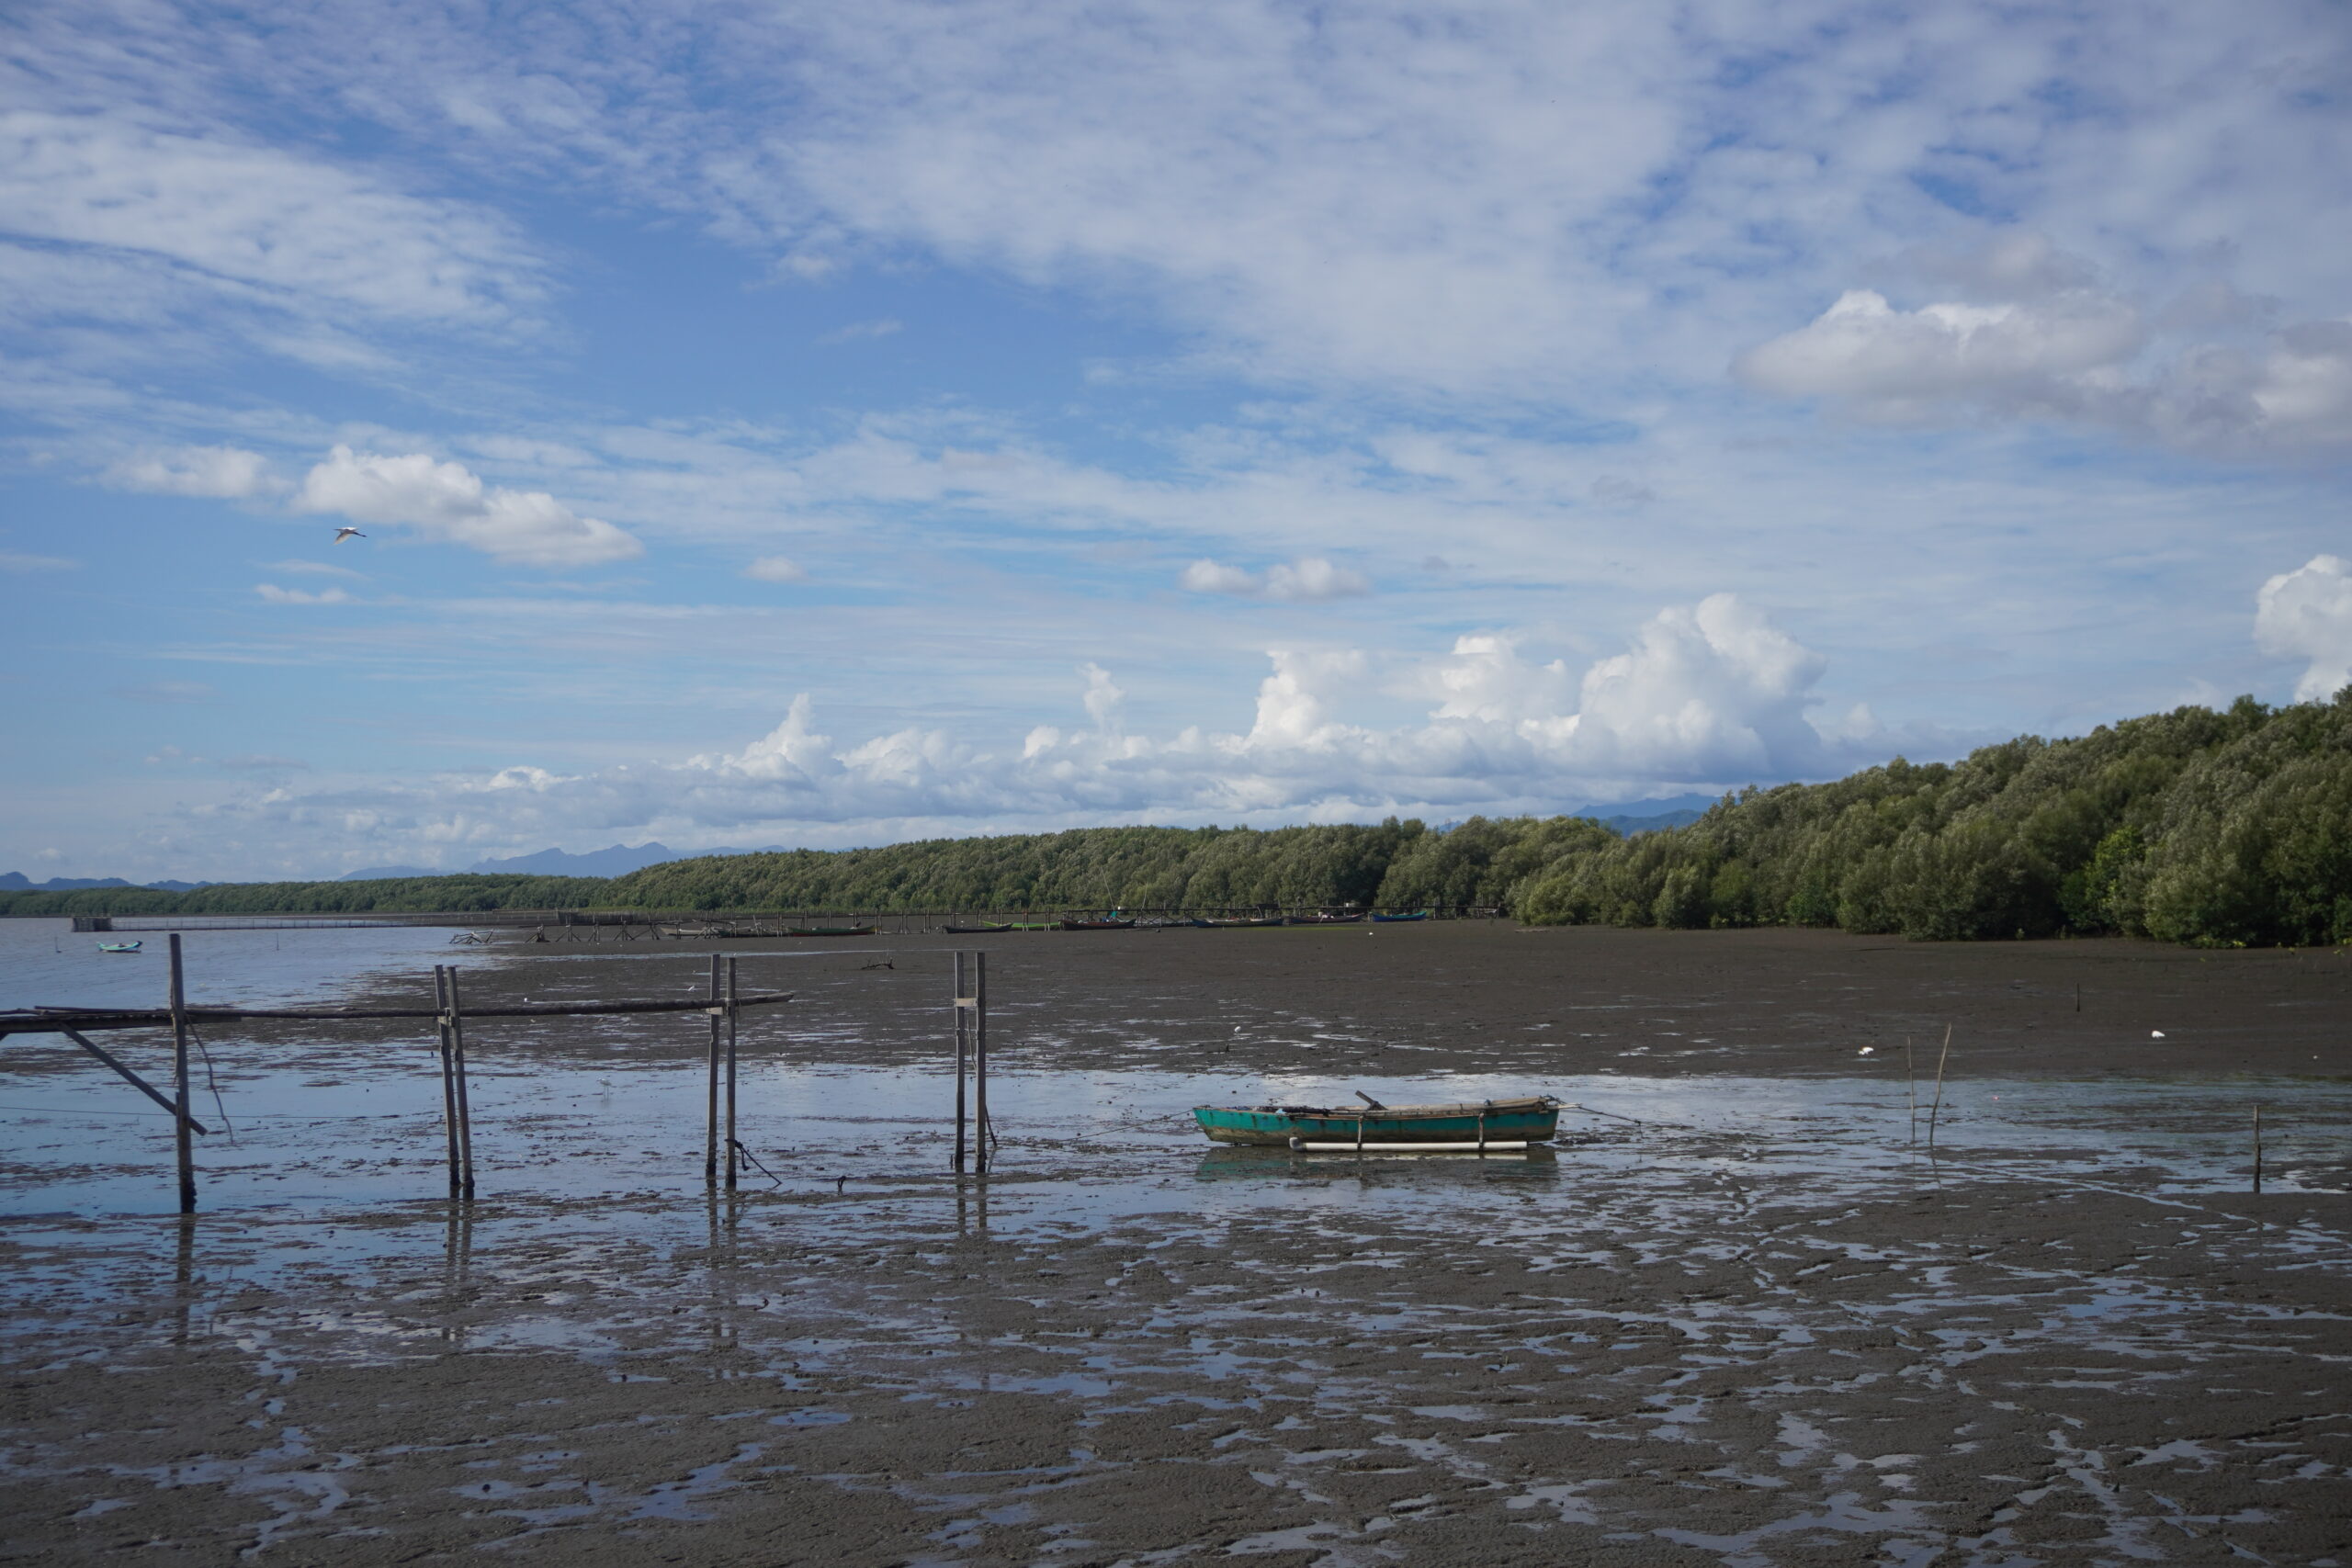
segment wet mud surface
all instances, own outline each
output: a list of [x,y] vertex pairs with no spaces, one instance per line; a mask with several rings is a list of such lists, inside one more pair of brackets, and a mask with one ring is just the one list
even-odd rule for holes
[[[803,999],[743,1026],[741,1117],[757,1168],[730,1200],[702,1190],[702,1020],[482,1026],[473,1042],[482,1199],[460,1209],[441,1199],[436,1081],[424,1042],[257,1032],[208,1042],[236,1141],[206,1140],[203,1214],[171,1217],[166,1128],[61,1051],[11,1054],[1,1223],[0,1562],[429,1562],[464,1552],[560,1562],[1271,1563],[2352,1563],[2352,1090],[2325,1017],[2346,980],[2331,955],[2185,954],[2123,944],[1877,951],[1800,933],[1513,933],[1500,927],[1379,931],[1193,932],[967,941],[989,948],[1000,1165],[986,1182],[946,1174],[945,960],[937,937],[777,956],[741,944],[744,988],[797,987]],[[1356,1160],[1204,1147],[1182,1114],[1204,1099],[1345,1095],[1359,1085],[1385,1100],[1548,1089],[1631,1121],[1577,1117],[1554,1155]],[[524,949],[467,974],[468,998],[656,996],[705,983],[698,953]],[[1900,1041],[1955,1035],[1934,1152],[1915,1131]],[[2257,1196],[2245,1132],[2256,1103],[2271,1130]]]

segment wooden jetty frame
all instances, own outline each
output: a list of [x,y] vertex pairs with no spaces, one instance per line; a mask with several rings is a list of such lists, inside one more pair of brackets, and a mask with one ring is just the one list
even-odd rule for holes
[[[742,994],[736,987],[734,960],[712,954],[708,998],[690,1000],[631,1000],[594,1003],[526,1003],[469,1009],[462,1004],[456,965],[435,966],[435,999],[432,1008],[302,1008],[190,1007],[186,1000],[181,933],[170,933],[168,1006],[162,1010],[109,1010],[45,1007],[0,1012],[0,1039],[21,1034],[59,1034],[111,1069],[174,1116],[180,1213],[194,1213],[198,1202],[191,1136],[210,1131],[192,1115],[188,1046],[199,1025],[254,1021],[357,1022],[432,1021],[437,1032],[436,1055],[442,1075],[449,1186],[451,1198],[467,1201],[475,1196],[464,1024],[467,1020],[704,1013],[709,1018],[709,1094],[705,1169],[707,1184],[718,1186],[718,1155],[723,1111],[727,1189],[737,1187],[740,1145],[736,1141],[736,1043],[741,1010],[790,1002],[792,992]],[[173,1091],[169,1098],[86,1036],[90,1032],[167,1028],[173,1034]]]

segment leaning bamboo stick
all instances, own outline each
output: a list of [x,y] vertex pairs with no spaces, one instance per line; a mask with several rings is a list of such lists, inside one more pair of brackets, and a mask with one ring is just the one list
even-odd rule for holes
[[1948,1025],[1939,1060],[1928,1126],[1928,1145],[1932,1149],[1937,1128],[1951,1034],[1951,1026]]

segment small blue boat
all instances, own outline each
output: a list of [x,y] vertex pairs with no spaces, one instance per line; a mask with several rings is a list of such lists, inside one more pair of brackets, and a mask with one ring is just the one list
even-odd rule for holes
[[1302,1148],[1362,1145],[1368,1148],[1468,1149],[1493,1144],[1516,1145],[1552,1141],[1564,1103],[1546,1094],[1471,1102],[1390,1106],[1371,1102],[1357,1108],[1286,1105],[1195,1108],[1193,1113],[1203,1134],[1215,1142],[1230,1145]]
[[1370,918],[1374,923],[1398,923],[1425,921],[1430,919],[1430,911],[1425,909],[1408,913],[1373,913]]
[[135,953],[141,951],[141,942],[134,940],[127,942],[101,942],[97,944],[98,951],[104,953]]

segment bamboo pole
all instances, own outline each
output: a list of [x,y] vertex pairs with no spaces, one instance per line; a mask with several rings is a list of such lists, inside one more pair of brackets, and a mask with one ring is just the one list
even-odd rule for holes
[[738,1070],[736,996],[737,992],[736,960],[730,956],[725,963],[725,1048],[726,1090],[725,1094],[726,1186],[730,1194],[737,1189],[741,1164],[737,1136],[737,1109]]
[[[62,1029],[98,1030],[166,1027],[174,1022],[173,1010],[100,1010],[46,1007],[0,1013],[0,1035],[60,1032]],[[382,1021],[435,1021],[443,1010],[437,1008],[280,1010],[192,1007],[181,1010],[189,1026],[253,1021],[358,1022]],[[644,1000],[579,1004],[530,1003],[469,1010],[476,1020],[705,1012],[717,1002],[699,1000]],[[739,1008],[790,1002],[795,993],[754,993],[738,998]]]
[[1908,1104],[1911,1143],[1917,1142],[1917,1127],[1916,1077],[1912,1040],[1906,1036],[1905,1045],[1906,1074],[1906,1093]]
[[[61,1032],[76,1045],[108,1066],[155,1103],[176,1117],[180,1114],[173,1100],[167,1098],[114,1056],[74,1031],[66,1030]],[[209,1128],[190,1115],[187,1122],[197,1134],[209,1135]]]
[[978,1173],[986,1174],[990,1167],[993,1130],[988,1109],[985,952],[976,951],[972,955],[972,1033],[974,1045],[975,1086],[975,1147]]
[[181,934],[175,931],[169,934],[169,1005],[175,1041],[175,1131],[179,1210],[183,1214],[195,1213],[197,1200],[191,1134],[189,1056],[189,1024],[186,1004]]
[[[707,1186],[715,1190],[718,1183],[718,1156],[719,1144],[721,1052],[721,1021],[714,1010],[709,1018],[709,1037],[707,1049],[707,1127],[705,1174]],[[707,994],[713,1008],[720,999],[721,955],[711,953]]]
[[1946,1064],[1948,1060],[1952,1027],[1948,1025],[1939,1059],[1928,1127],[1928,1145],[1933,1148],[1942,1095]]
[[2253,1116],[2253,1147],[2254,1151],[2253,1190],[2257,1194],[2261,1191],[2263,1173],[2263,1157],[2261,1119],[2261,1109],[2256,1105]]
[[959,1175],[967,1168],[967,1119],[966,1081],[969,1039],[965,1001],[966,953],[959,949],[954,954],[952,1006],[956,1035],[955,1138],[953,1168]]
[[463,1018],[458,965],[447,965],[447,988],[453,1076],[458,1125],[462,1196],[469,1201],[475,1195],[475,1171],[471,1145],[471,1130]]
[[436,1050],[442,1078],[448,1179],[451,1198],[462,1196],[461,1159],[453,1056],[450,1037],[447,971],[444,965],[435,965],[434,973],[436,1003],[438,1007]]

